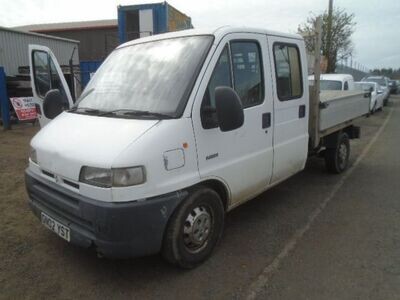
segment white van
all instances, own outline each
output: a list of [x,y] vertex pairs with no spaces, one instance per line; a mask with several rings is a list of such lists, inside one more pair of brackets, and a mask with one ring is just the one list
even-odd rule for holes
[[[74,105],[55,57],[48,48],[30,45],[32,88],[43,113],[41,121],[44,126],[32,140],[29,166],[26,172],[26,184],[32,210],[44,225],[67,241],[85,247],[93,246],[100,255],[110,257],[128,257],[161,253],[169,261],[183,267],[194,267],[208,257],[222,234],[225,213],[303,169],[308,155],[324,151],[328,169],[337,173],[346,170],[349,153],[349,139],[359,137],[359,129],[352,125],[352,120],[363,114],[364,93],[352,93],[352,101],[337,96],[330,105],[327,98],[320,123],[314,124],[313,134],[309,135],[309,114],[312,110],[309,95],[305,46],[301,36],[256,29],[223,27],[212,31],[190,30],[158,35],[132,41],[120,46],[105,60]],[[365,113],[368,113],[369,99],[366,100]],[[314,106],[319,110],[319,100]]]
[[[353,90],[355,89],[354,84],[354,79],[352,75],[348,74],[321,74],[320,79],[320,87],[321,91],[330,90]],[[314,79],[314,75],[310,75],[308,80],[313,81]]]

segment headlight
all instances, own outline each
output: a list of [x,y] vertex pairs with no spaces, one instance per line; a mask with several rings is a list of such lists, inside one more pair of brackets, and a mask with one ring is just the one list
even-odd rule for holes
[[111,169],[107,169],[91,167],[85,167],[82,167],[80,174],[80,181],[86,183],[97,186],[104,187],[111,187],[112,185],[112,178]]
[[29,156],[30,160],[36,164],[38,164],[37,159],[37,155],[36,150],[32,147],[30,148],[30,152]]
[[124,168],[107,169],[84,166],[81,170],[80,175],[80,181],[89,184],[97,186],[109,188],[112,187],[120,187],[136,185],[141,184],[145,182],[145,172],[143,166]]
[[111,185],[118,187],[129,186],[141,184],[145,182],[145,176],[144,167],[140,166],[138,167],[126,168],[122,168],[112,169],[113,177],[113,184]]

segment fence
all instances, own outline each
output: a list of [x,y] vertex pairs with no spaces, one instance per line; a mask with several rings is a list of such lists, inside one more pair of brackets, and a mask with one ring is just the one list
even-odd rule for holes
[[335,72],[341,74],[348,74],[352,75],[355,81],[359,81],[363,78],[369,74],[365,72],[354,68],[349,67],[344,65],[338,64],[336,68]]

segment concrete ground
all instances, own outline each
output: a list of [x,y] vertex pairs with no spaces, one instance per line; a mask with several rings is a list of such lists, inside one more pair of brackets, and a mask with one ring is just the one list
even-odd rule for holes
[[351,168],[343,175],[331,175],[325,171],[323,161],[317,158],[310,159],[304,171],[228,214],[223,238],[211,258],[197,269],[186,271],[179,270],[165,263],[157,256],[127,260],[98,259],[94,253],[68,244],[43,227],[28,209],[23,182],[23,174],[29,149],[28,141],[38,128],[21,128],[0,134],[0,299],[36,298],[143,299],[324,299],[400,299],[400,96],[393,96],[389,106],[382,112],[361,121],[362,139],[352,141]]

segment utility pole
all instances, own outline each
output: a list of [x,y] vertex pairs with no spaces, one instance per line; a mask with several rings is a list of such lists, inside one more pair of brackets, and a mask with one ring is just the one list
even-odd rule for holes
[[318,146],[320,140],[319,135],[319,127],[315,124],[319,124],[319,116],[320,108],[319,110],[320,100],[320,84],[321,62],[321,54],[322,32],[322,17],[317,17],[314,26],[314,37],[315,41],[314,56],[314,85],[310,90],[310,112],[309,132],[314,148]]
[[333,0],[329,0],[328,18],[327,27],[327,49],[328,69],[328,73],[331,73],[332,69],[333,66],[329,65],[331,64],[331,57],[332,31],[332,26],[333,6]]

